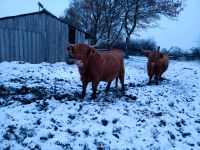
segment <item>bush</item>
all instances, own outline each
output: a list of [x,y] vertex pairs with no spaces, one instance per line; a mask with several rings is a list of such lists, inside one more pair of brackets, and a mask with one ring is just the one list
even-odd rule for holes
[[200,47],[193,47],[195,48],[191,48],[192,54],[193,57],[197,59],[200,59]]
[[[156,42],[152,39],[137,39],[133,40],[133,38],[130,42],[129,53],[129,55],[139,55],[143,54],[141,50],[141,48],[145,49],[146,50],[153,50],[157,49]],[[114,47],[119,48],[123,50],[125,50],[126,44],[126,42],[124,41],[119,41],[116,45],[116,46]]]

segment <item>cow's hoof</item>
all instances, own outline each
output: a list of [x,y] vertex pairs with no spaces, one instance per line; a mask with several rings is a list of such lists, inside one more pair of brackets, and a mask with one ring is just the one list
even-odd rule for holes
[[111,90],[106,88],[105,93],[106,91],[106,93],[110,91]]
[[95,100],[96,99],[96,95],[92,95],[91,98],[91,100]]
[[84,99],[85,95],[81,94],[80,94],[77,96],[81,99]]
[[125,89],[121,89],[121,93],[125,93],[126,90]]
[[84,96],[80,96],[80,99],[84,99]]
[[148,82],[147,85],[151,85],[151,82]]
[[165,79],[161,77],[159,80],[160,81],[166,80]]
[[118,90],[115,91],[116,95],[118,95]]
[[126,92],[122,92],[117,96],[122,97],[120,96],[125,96],[126,94]]
[[126,90],[124,85],[123,87],[122,85],[121,91],[124,92]]

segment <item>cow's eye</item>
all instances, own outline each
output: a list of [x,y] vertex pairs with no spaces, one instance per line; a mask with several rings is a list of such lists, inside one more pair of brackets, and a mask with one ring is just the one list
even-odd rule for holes
[[74,51],[72,46],[68,46],[70,47],[67,47],[67,49],[69,53],[73,53]]

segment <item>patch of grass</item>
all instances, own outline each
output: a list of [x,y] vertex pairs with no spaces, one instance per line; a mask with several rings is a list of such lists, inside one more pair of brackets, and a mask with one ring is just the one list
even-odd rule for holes
[[102,119],[101,122],[103,126],[107,126],[108,122],[106,119]]
[[71,130],[72,129],[67,129],[67,131],[71,136],[75,136],[79,133]]
[[73,146],[72,148],[71,145],[68,143],[62,143],[58,141],[56,141],[55,144],[61,146],[63,148],[61,149],[68,150],[73,150]]
[[91,134],[89,134],[89,129],[84,129],[86,130],[83,130],[84,135],[87,137]]
[[159,125],[161,127],[165,127],[166,125],[166,121],[164,120],[160,120]]

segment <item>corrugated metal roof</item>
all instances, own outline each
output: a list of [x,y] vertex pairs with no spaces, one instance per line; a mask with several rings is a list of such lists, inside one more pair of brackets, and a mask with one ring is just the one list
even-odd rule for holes
[[85,33],[94,38],[94,36],[92,34],[88,33],[85,31],[83,31],[83,30],[76,27],[61,19],[60,19],[47,10],[45,9],[43,9],[43,10],[35,12],[23,14],[13,16],[9,16],[0,18],[0,20],[8,19],[17,17],[21,17],[31,15],[43,13],[47,14],[56,19],[66,24],[67,24],[73,28]]

